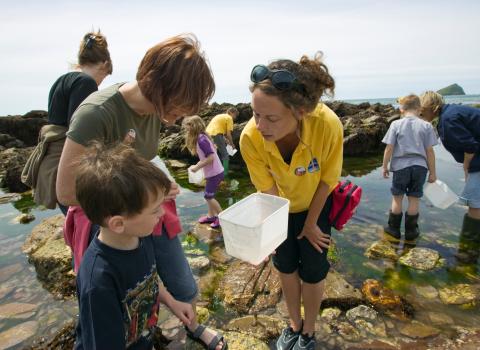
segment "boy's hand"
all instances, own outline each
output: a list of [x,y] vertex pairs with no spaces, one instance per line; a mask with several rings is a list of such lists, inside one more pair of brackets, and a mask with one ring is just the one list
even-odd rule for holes
[[387,167],[384,167],[383,170],[383,177],[385,178],[389,178],[389,171]]
[[171,186],[169,193],[165,196],[165,200],[175,200],[177,195],[181,192],[180,191],[178,184],[172,181]]
[[175,300],[174,299],[169,307],[174,314],[178,317],[183,324],[189,326],[192,321],[193,321],[194,317],[194,312],[191,304],[182,302]]
[[430,173],[428,177],[428,182],[430,183],[434,183],[437,179],[436,174],[434,174]]
[[300,235],[296,238],[298,239],[307,238],[313,247],[322,254],[322,248],[328,248],[330,243],[330,236],[322,232],[320,228],[316,224],[311,226],[305,224]]

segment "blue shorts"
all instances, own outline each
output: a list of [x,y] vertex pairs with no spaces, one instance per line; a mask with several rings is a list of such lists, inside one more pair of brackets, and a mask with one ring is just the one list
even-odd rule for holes
[[[290,213],[289,215],[287,239],[276,249],[276,253],[273,257],[273,262],[278,271],[287,274],[293,273],[298,270],[299,277],[304,282],[313,284],[322,281],[327,276],[330,266],[327,257],[328,249],[322,248],[322,253],[316,250],[305,237],[299,240],[296,238],[302,231],[308,212],[308,211],[297,213]],[[330,212],[332,203],[332,196],[330,195],[327,199],[317,223],[323,233],[331,235],[331,226],[328,221],[328,216]]]
[[468,207],[473,208],[480,208],[480,172],[476,172],[472,173],[469,173],[466,181],[465,186],[461,195],[460,198]]
[[164,227],[161,236],[153,235],[157,268],[158,273],[162,281],[166,288],[176,300],[183,302],[190,302],[194,300],[198,293],[198,288],[187,260],[180,241],[177,235],[174,239],[169,239]]
[[425,183],[428,169],[422,166],[414,165],[393,172],[393,175],[391,191],[392,195],[397,196],[403,195],[405,194],[410,197],[414,197],[421,198],[423,195],[423,187]]

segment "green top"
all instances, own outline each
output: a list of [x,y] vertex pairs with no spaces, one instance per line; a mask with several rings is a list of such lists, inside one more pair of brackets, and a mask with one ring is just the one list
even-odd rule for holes
[[153,159],[157,154],[161,122],[157,115],[140,115],[130,108],[119,91],[120,86],[124,83],[119,83],[94,93],[87,97],[74,113],[67,133],[67,137],[77,143],[86,146],[92,140],[97,140],[108,144],[125,140],[130,130],[134,130],[134,142],[131,144],[143,158],[150,160]]

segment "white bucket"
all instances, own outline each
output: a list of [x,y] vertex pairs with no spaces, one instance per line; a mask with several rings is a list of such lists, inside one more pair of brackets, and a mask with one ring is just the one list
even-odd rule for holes
[[188,168],[188,177],[189,183],[200,185],[203,181],[205,178],[203,169],[200,169],[195,172],[192,171],[191,168]]
[[233,148],[231,145],[227,145],[226,148],[227,152],[229,155],[230,156],[234,156],[237,152],[238,150]]
[[228,208],[219,214],[219,217],[225,244],[226,252],[230,255],[255,265],[259,264],[270,254],[287,238],[288,222],[289,200],[280,197],[259,193],[254,193]]
[[458,196],[443,182],[437,179],[435,183],[427,183],[424,187],[424,193],[427,199],[436,207],[442,209],[446,209],[458,200]]

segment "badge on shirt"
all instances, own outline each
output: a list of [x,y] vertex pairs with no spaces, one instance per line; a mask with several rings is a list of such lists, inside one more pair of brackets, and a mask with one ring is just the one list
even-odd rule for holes
[[304,167],[300,166],[295,169],[295,175],[300,176],[301,176],[305,175],[306,171],[306,169]]
[[310,162],[308,166],[308,172],[311,173],[319,171],[320,168],[318,163],[317,158],[313,158]]
[[135,141],[136,135],[136,133],[134,129],[129,129],[129,130],[126,135],[123,142],[128,145],[132,145]]

